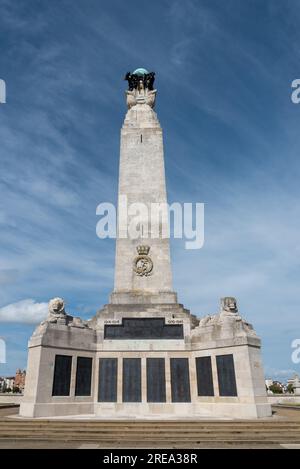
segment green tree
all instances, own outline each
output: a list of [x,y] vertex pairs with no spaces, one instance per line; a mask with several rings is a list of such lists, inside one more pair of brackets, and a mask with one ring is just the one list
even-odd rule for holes
[[273,392],[275,394],[282,394],[283,392],[282,388],[279,384],[275,383],[270,386],[269,385],[269,390]]
[[287,387],[287,392],[290,393],[294,393],[294,388],[292,383],[289,383]]

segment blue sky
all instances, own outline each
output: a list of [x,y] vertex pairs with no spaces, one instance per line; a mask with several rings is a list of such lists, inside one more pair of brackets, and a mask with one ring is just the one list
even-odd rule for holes
[[157,112],[164,131],[166,168],[169,202],[205,202],[205,245],[198,251],[186,251],[181,241],[172,242],[174,286],[182,303],[198,316],[218,312],[220,296],[237,296],[241,315],[253,324],[263,341],[263,353],[266,376],[285,377],[300,368],[291,361],[291,340],[300,337],[299,293],[300,265],[299,151],[300,145],[300,106],[291,102],[291,82],[300,76],[300,4],[298,0],[175,0],[131,1],[81,0],[22,1],[0,0],[0,76],[7,84],[7,103],[0,108],[0,334],[7,342],[7,365],[0,364],[0,375],[13,373],[17,367],[26,367],[27,342],[49,299],[55,296],[65,297],[68,313],[90,318],[107,300],[113,286],[114,241],[96,238],[96,206],[103,201],[116,202],[120,128],[126,112],[123,77],[126,71],[141,67],[157,72]]

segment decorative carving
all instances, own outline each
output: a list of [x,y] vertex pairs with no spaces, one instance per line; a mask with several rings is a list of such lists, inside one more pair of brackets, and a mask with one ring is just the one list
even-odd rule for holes
[[65,320],[66,318],[65,306],[64,301],[62,298],[54,298],[49,301],[48,310],[48,316],[47,320],[50,322],[56,322],[59,320]]
[[137,69],[134,73],[127,72],[124,79],[128,81],[128,89],[126,92],[127,105],[129,109],[137,104],[146,104],[153,108],[155,104],[156,90],[153,89],[153,86],[155,78],[155,72],[148,72],[144,69]]
[[222,297],[220,301],[221,305],[220,313],[219,315],[221,320],[232,320],[230,319],[237,320],[242,320],[241,316],[238,313],[237,302],[235,298],[233,297],[224,297],[223,299]]
[[249,323],[244,320],[242,320],[242,324],[244,329],[249,335],[256,336],[256,333],[252,325],[252,324]]
[[126,97],[127,105],[128,109],[129,109],[137,104],[136,95],[135,97],[135,92],[131,91],[126,91]]
[[249,335],[257,337],[252,325],[244,320],[242,318],[238,313],[237,302],[234,297],[225,297],[221,299],[221,309],[220,313],[212,315],[208,315],[200,319],[199,326],[192,330],[192,335],[197,335],[202,328],[219,326],[232,328],[233,327],[239,327]]
[[142,92],[137,91],[139,90],[130,91],[126,90],[126,98],[128,109],[129,109],[137,104],[146,104],[153,108],[155,104],[156,92],[156,90],[150,91],[149,92],[147,89]]
[[136,248],[139,255],[143,255],[147,256],[150,250],[150,247],[147,245],[138,245],[140,246],[136,246],[138,247]]
[[233,319],[237,321],[242,319],[240,315],[239,317],[236,298],[232,297],[225,297],[220,299],[221,306],[221,310],[219,314],[212,315],[208,315],[204,317],[200,320],[199,326],[203,326],[212,325],[228,319]]
[[233,297],[223,297],[225,298],[221,298],[221,312],[226,312],[235,314],[238,313],[237,302],[235,298]]
[[151,275],[153,268],[153,263],[151,259],[148,255],[150,248],[149,246],[145,245],[140,245],[136,247],[138,254],[138,255],[134,260],[133,265],[133,269],[137,275],[142,276],[147,276]]
[[63,299],[58,297],[50,300],[48,307],[48,315],[45,321],[41,322],[34,331],[33,336],[41,335],[46,332],[48,324],[55,324],[65,326],[80,328],[89,328],[88,321],[82,319],[78,317],[74,317],[69,315],[65,312],[65,304]]
[[133,91],[135,89],[147,89],[152,92],[155,78],[155,72],[146,72],[145,70],[145,73],[138,73],[132,72],[134,73],[128,72],[126,74],[124,80],[128,81],[128,89],[129,91]]
[[88,322],[84,320],[83,320],[79,317],[73,317],[72,320],[69,325],[72,327],[85,328],[89,327],[88,326]]
[[206,315],[205,317],[201,318],[199,323],[199,327],[201,327],[214,324],[216,321],[216,315]]

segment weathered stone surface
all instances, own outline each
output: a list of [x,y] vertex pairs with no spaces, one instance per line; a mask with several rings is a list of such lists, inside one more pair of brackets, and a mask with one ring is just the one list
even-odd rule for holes
[[[150,203],[167,203],[166,193],[162,132],[156,114],[148,104],[138,103],[128,110],[121,133],[121,141],[119,179],[119,203],[120,205],[121,196],[126,196],[128,205],[135,203],[144,203],[150,213]],[[166,293],[176,301],[173,291],[170,259],[169,238],[151,238],[151,232],[162,233],[162,229],[167,231],[166,220],[163,227],[159,221],[152,221],[148,239],[141,236],[137,239],[123,238],[124,233],[119,231],[116,246],[115,281],[114,296],[137,292],[137,294],[150,294],[154,296]],[[151,275],[146,276],[137,275],[133,268],[133,263],[136,258],[136,251],[139,245],[147,245],[150,250],[150,254],[152,264]],[[128,220],[128,226],[134,217],[129,215]],[[119,205],[119,214],[123,207]]]

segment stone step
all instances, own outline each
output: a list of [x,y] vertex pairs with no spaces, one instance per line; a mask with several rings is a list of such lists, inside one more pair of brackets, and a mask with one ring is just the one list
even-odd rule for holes
[[277,431],[291,430],[295,431],[300,430],[300,425],[278,425],[276,424],[268,426],[247,425],[249,426],[241,425],[234,425],[226,427],[220,425],[216,426],[188,426],[190,425],[182,426],[164,426],[160,425],[153,427],[126,426],[94,424],[79,425],[65,424],[48,424],[32,423],[16,422],[18,423],[10,422],[0,423],[0,430],[4,428],[18,428],[22,429],[31,428],[42,429],[44,428],[49,429],[66,430],[73,429],[77,431],[82,429],[87,430],[91,429],[92,430],[121,431],[136,431],[140,432],[157,431],[194,431],[240,431],[253,430],[258,431],[279,430]]
[[227,431],[221,428],[213,429],[205,429],[201,428],[197,429],[159,429],[143,431],[142,432],[136,429],[125,429],[127,430],[116,428],[117,429],[107,428],[78,428],[40,427],[7,426],[0,428],[0,435],[4,432],[8,431],[15,432],[56,432],[61,434],[65,434],[71,432],[76,432],[106,434],[111,433],[117,435],[126,433],[131,434],[154,434],[165,435],[170,433],[175,435],[196,433],[197,434],[208,434],[227,433],[233,435],[244,433],[267,434],[267,433],[274,434],[278,433],[281,434],[296,434],[300,433],[300,427],[294,428],[270,428],[266,429],[252,428],[244,428],[228,429]]
[[157,420],[142,421],[138,420],[105,420],[93,418],[85,420],[70,417],[70,418],[59,419],[55,418],[51,419],[46,419],[40,418],[30,419],[10,417],[0,419],[0,423],[9,422],[14,422],[49,423],[78,425],[85,424],[102,424],[126,426],[128,425],[143,426],[156,426],[158,425],[163,426],[170,425],[174,426],[189,425],[207,425],[211,426],[218,425],[226,426],[239,425],[263,425],[286,424],[300,424],[300,419],[288,419],[286,418],[270,420],[213,420],[209,421],[197,420],[186,421],[174,420],[173,421]]
[[257,432],[278,431],[282,432],[287,431],[300,431],[300,426],[295,427],[293,426],[279,427],[275,426],[271,427],[233,427],[229,428],[217,427],[193,427],[169,428],[168,427],[146,428],[141,431],[141,429],[134,427],[129,428],[117,427],[85,426],[75,427],[70,425],[68,426],[54,426],[48,425],[44,426],[36,425],[4,425],[0,427],[0,431],[7,429],[33,430],[62,431],[60,432],[69,431],[94,431],[119,432],[125,433],[124,431],[141,433],[144,431],[154,433],[161,432],[165,433],[172,432],[234,432],[257,431]]
[[230,447],[236,444],[245,445],[269,445],[289,443],[300,444],[300,421],[289,420],[235,421],[188,420],[180,421],[130,421],[72,420],[40,419],[42,420],[2,418],[0,422],[0,441],[25,441],[26,445],[35,444],[42,444],[48,440],[53,443],[64,441],[75,444],[86,443],[95,443],[100,447],[123,448],[138,447],[174,448],[195,447],[203,445],[208,446],[222,446]]
[[[291,429],[279,430],[275,428],[275,429],[262,430],[258,429],[236,430],[231,430],[225,431],[221,429],[214,430],[196,429],[181,429],[169,431],[167,430],[159,430],[146,432],[147,434],[162,435],[175,434],[173,435],[182,434],[239,434],[246,433],[250,434],[254,433],[261,434],[300,434],[300,428],[296,429],[297,430]],[[65,434],[66,432],[71,433],[107,434],[123,435],[124,431],[120,430],[102,429],[75,429],[71,428],[67,429],[47,428],[33,428],[8,427],[0,429],[0,435],[6,432],[41,432],[48,433],[52,432],[56,433]],[[127,434],[136,435],[140,435],[141,431],[133,430],[126,432]]]
[[43,425],[64,425],[73,426],[92,425],[130,427],[130,426],[139,427],[157,427],[170,426],[174,427],[191,426],[213,427],[218,426],[226,427],[241,426],[274,426],[296,425],[300,426],[300,420],[273,420],[247,421],[243,420],[237,421],[238,420],[220,421],[204,421],[200,420],[196,421],[132,421],[124,421],[120,420],[116,421],[95,420],[76,420],[72,418],[68,420],[60,419],[39,419],[7,418],[5,419],[0,419],[0,424],[18,424],[22,423],[26,424]]
[[107,433],[113,432],[115,434],[124,433],[124,432],[132,434],[147,433],[160,434],[162,435],[170,433],[174,434],[189,433],[207,433],[211,434],[222,433],[229,433],[234,434],[246,432],[251,433],[268,433],[276,432],[281,434],[284,433],[296,433],[300,432],[300,427],[276,428],[260,429],[262,428],[234,428],[225,430],[221,428],[211,429],[204,428],[184,429],[165,429],[167,430],[157,429],[153,430],[147,429],[138,429],[103,428],[78,428],[70,427],[66,428],[56,427],[36,427],[8,426],[0,428],[0,435],[4,431],[53,431],[62,433],[71,431]]
[[[246,435],[258,436],[262,437],[269,436],[284,436],[300,438],[300,429],[296,432],[287,431],[283,432],[279,432],[274,430],[263,432],[257,431],[235,432],[223,432],[219,431],[215,432],[198,431],[198,432],[193,431],[171,432],[150,432],[145,435],[147,437],[149,436],[157,438],[174,437],[197,437],[208,436],[210,437],[225,436],[229,438],[234,438]],[[141,434],[140,432],[128,432],[124,434],[124,432],[99,431],[87,431],[83,430],[73,431],[65,431],[49,430],[31,429],[27,430],[14,428],[12,429],[3,429],[0,433],[0,438],[4,435],[42,435],[51,435],[58,436],[56,435],[68,436],[72,435],[75,436],[79,435],[84,436],[108,437],[121,438],[126,437],[135,438],[139,438]]]
[[[130,443],[134,445],[139,444],[148,444],[153,443],[161,445],[163,447],[165,443],[172,444],[184,443],[188,444],[206,442],[223,442],[230,443],[245,442],[261,444],[269,443],[267,444],[276,443],[280,444],[287,443],[293,443],[300,444],[300,438],[286,437],[282,436],[261,438],[245,435],[245,436],[233,439],[225,436],[209,437],[208,436],[198,437],[175,438],[171,436],[163,439],[158,439],[154,437],[147,437],[133,438],[125,437],[122,439],[117,439],[112,436],[105,438],[97,438],[90,436],[73,435],[75,436],[66,436],[63,441],[67,442],[74,441],[99,442],[108,443],[119,445],[126,443]],[[6,436],[1,436],[0,442],[6,439],[18,441],[19,440],[44,441],[61,441],[63,440],[56,435],[38,435],[35,439],[32,435],[24,436],[19,436],[15,437],[11,434]]]

